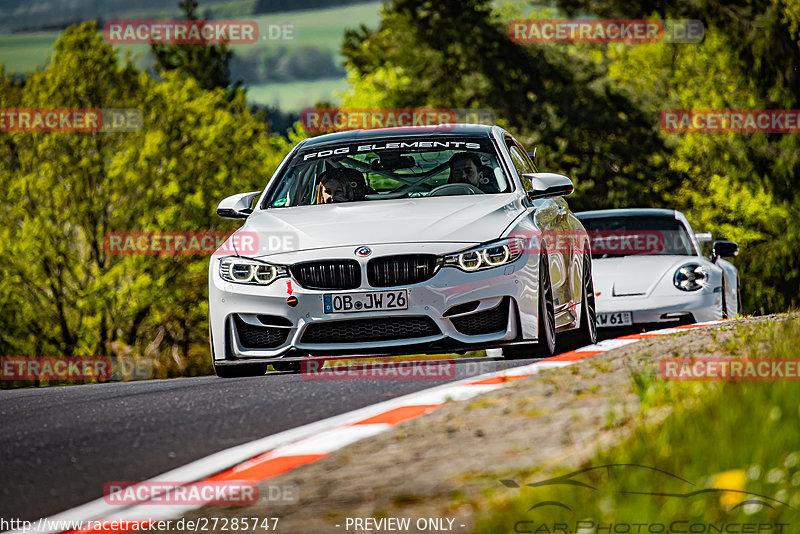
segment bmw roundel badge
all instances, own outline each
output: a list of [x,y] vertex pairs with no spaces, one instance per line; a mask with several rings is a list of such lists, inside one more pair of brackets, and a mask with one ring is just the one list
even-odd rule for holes
[[371,255],[372,251],[369,247],[363,246],[361,247],[360,247],[355,250],[355,254],[360,257],[366,257],[370,255]]

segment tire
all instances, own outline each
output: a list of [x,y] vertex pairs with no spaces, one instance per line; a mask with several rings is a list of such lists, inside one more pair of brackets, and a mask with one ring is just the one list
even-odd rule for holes
[[235,378],[255,376],[260,376],[265,374],[267,369],[267,363],[250,363],[249,364],[245,364],[226,366],[220,366],[214,365],[214,370],[218,377],[223,378]]
[[[555,352],[556,338],[554,308],[552,290],[549,273],[549,268],[546,251],[540,256],[539,269],[539,301],[538,326],[539,340],[536,342],[506,347],[502,348],[504,359],[515,359],[535,357],[551,357]],[[544,339],[541,338],[544,333]]]

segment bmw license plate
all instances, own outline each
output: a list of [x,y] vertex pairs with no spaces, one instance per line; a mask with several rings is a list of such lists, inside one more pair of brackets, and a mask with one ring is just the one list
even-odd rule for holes
[[614,313],[599,313],[597,316],[597,327],[603,327],[630,326],[632,325],[632,312],[616,312]]
[[373,311],[382,311],[403,310],[408,309],[408,301],[407,290],[403,290],[372,292],[326,294],[323,296],[324,308],[324,313],[339,313]]

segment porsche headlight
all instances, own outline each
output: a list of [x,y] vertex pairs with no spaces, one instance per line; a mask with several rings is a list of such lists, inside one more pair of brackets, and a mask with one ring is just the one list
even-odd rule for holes
[[289,275],[286,267],[280,266],[239,257],[225,257],[220,262],[219,273],[221,278],[229,282],[244,284],[263,285],[267,285],[277,278]]
[[464,271],[469,272],[497,267],[516,261],[522,254],[524,250],[524,238],[512,238],[502,240],[458,253],[444,256],[444,265],[448,265],[456,267]]
[[705,287],[708,283],[708,274],[702,265],[694,263],[691,263],[680,266],[675,273],[673,281],[675,286],[679,289],[685,291],[696,291]]

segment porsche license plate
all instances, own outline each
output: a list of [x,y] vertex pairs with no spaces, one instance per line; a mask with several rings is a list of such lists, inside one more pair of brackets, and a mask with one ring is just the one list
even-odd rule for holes
[[616,312],[614,313],[599,313],[597,316],[597,327],[603,327],[628,326],[632,325],[632,312]]
[[325,294],[323,298],[324,306],[324,313],[341,313],[371,311],[382,311],[403,310],[408,309],[408,301],[407,290],[403,290],[351,293]]

